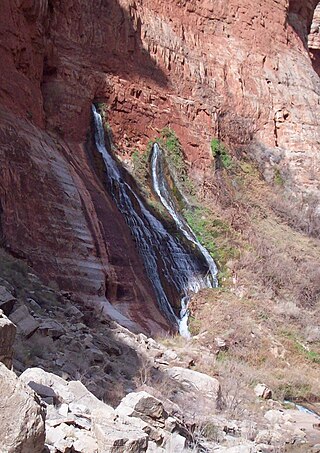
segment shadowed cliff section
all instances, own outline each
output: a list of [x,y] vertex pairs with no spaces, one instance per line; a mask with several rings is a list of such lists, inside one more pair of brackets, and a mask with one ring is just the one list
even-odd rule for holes
[[141,38],[141,20],[138,15],[134,4],[125,9],[115,0],[102,0],[93,3],[76,0],[70,0],[54,5],[49,17],[49,34],[50,44],[47,48],[46,52],[42,87],[47,123],[48,127],[68,139],[83,139],[89,123],[88,115],[93,98],[108,99],[112,90],[109,84],[109,79],[112,74],[122,79],[133,80],[143,79],[148,83],[165,88],[168,83],[167,77],[144,47]]
[[287,20],[289,25],[294,29],[300,38],[305,48],[308,49],[308,35],[309,35],[314,13],[315,10],[320,0],[290,0]]

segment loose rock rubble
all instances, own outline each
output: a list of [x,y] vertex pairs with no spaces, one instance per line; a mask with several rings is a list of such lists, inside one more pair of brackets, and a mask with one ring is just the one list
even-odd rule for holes
[[[186,445],[187,440],[179,432],[180,422],[174,417],[166,412],[162,402],[146,392],[134,392],[127,395],[116,409],[102,402],[86,389],[80,381],[72,381],[68,382],[61,378],[38,368],[27,369],[18,379],[27,384],[38,393],[46,407],[46,446],[50,452],[59,453],[67,453],[71,450],[76,453],[90,453],[119,451],[137,453],[148,451],[149,441],[153,451],[162,451],[155,448],[176,445],[180,438],[180,444]],[[166,420],[170,417],[170,423],[166,425]]]
[[[219,380],[190,368],[197,362],[197,344],[192,342],[184,349],[168,347],[142,334],[137,335],[113,322],[98,317],[84,307],[80,308],[70,298],[60,295],[63,306],[56,297],[51,304],[52,291],[43,287],[44,294],[50,296],[44,300],[35,296],[24,299],[14,296],[14,289],[4,283],[6,299],[13,301],[9,314],[11,321],[0,311],[0,360],[9,367],[13,366],[19,377],[1,365],[0,403],[0,440],[2,431],[8,433],[1,446],[0,453],[35,453],[44,451],[52,453],[122,453],[243,452],[281,452],[289,445],[299,445],[302,451],[310,451],[307,436],[317,439],[318,433],[315,426],[319,421],[315,416],[284,410],[280,404],[264,397],[271,397],[268,387],[262,384],[254,388],[261,408],[261,417],[254,419],[248,414],[237,421],[226,414]],[[22,408],[18,415],[13,407],[16,403]],[[210,360],[211,352],[200,350]],[[13,345],[16,329],[13,320],[17,323],[16,341]]]

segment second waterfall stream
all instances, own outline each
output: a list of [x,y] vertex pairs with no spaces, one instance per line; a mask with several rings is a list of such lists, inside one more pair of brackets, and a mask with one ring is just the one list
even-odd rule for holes
[[[146,273],[154,289],[159,307],[162,312],[173,325],[177,325],[181,336],[190,337],[188,326],[188,308],[189,294],[198,292],[202,288],[217,287],[217,268],[212,258],[206,249],[199,243],[190,227],[176,209],[170,194],[170,190],[163,171],[164,163],[164,158],[161,148],[155,143],[152,149],[151,163],[153,188],[163,206],[174,221],[181,236],[181,240],[170,234],[164,226],[147,208],[127,182],[122,179],[120,170],[106,147],[103,124],[101,116],[93,104],[92,109],[94,119],[95,135],[95,144],[104,161],[108,189],[118,209],[124,217],[129,227],[143,261]],[[176,313],[170,300],[171,288],[180,297],[180,311]],[[185,242],[189,243],[190,247],[185,246]]]

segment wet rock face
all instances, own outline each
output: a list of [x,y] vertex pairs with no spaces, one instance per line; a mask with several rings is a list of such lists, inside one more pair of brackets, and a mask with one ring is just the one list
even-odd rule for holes
[[[94,100],[106,102],[115,139],[126,158],[135,148],[141,149],[168,121],[180,138],[196,179],[203,184],[210,170],[210,138],[218,135],[235,148],[244,147],[256,156],[268,171],[273,171],[274,163],[287,174],[286,184],[291,190],[318,195],[318,167],[319,117],[317,113],[320,89],[319,79],[312,66],[306,42],[317,0],[260,0],[152,1],[117,0],[88,2],[77,0],[50,2],[43,0],[2,1],[0,7],[0,60],[2,64],[0,79],[0,181],[1,235],[6,246],[20,256],[25,257],[49,280],[56,280],[63,289],[75,291],[84,299],[93,302],[104,300],[106,295],[126,317],[133,319],[147,331],[165,327],[166,323],[154,304],[154,293],[146,278],[128,229],[106,194],[102,183],[96,175],[83,145],[90,125],[90,104]],[[146,314],[148,310],[150,321],[145,322]],[[137,320],[139,311],[145,315]]]

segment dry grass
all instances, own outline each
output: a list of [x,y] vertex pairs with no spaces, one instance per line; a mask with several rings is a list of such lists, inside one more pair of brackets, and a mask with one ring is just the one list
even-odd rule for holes
[[219,374],[226,393],[226,406],[238,406],[228,388],[235,388],[234,374],[245,388],[237,392],[240,400],[254,398],[253,386],[258,382],[264,382],[272,388],[276,398],[320,400],[320,383],[318,377],[320,369],[320,319],[320,241],[315,237],[317,233],[317,219],[313,214],[313,205],[298,209],[296,205],[291,211],[289,199],[281,189],[274,191],[263,181],[258,172],[251,164],[239,164],[234,172],[223,172],[215,176],[207,188],[204,206],[212,219],[216,216],[229,225],[230,237],[237,237],[238,257],[230,259],[227,264],[230,277],[221,290],[206,290],[196,296],[192,303],[192,316],[199,338],[196,342],[209,349],[214,349],[214,338],[218,336],[228,340],[229,351],[220,353],[215,360],[207,361],[196,360],[197,369],[215,375]]

